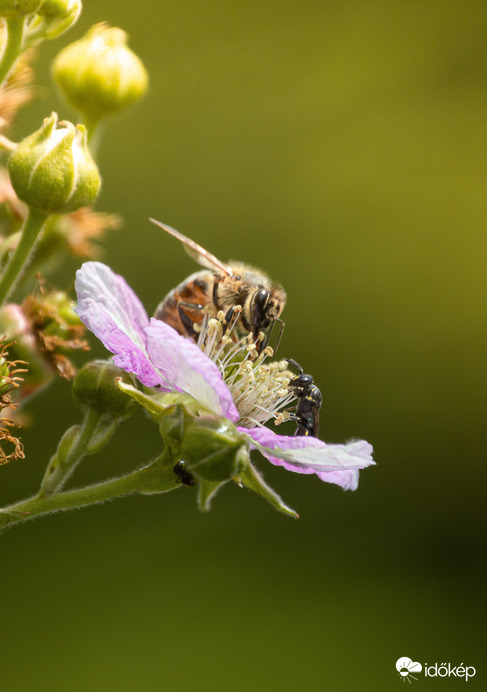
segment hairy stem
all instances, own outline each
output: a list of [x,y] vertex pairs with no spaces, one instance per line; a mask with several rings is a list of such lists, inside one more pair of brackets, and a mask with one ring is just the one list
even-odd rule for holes
[[90,450],[90,444],[99,424],[102,420],[102,415],[94,409],[88,409],[82,422],[81,426],[74,426],[65,433],[55,453],[51,458],[42,481],[39,496],[48,497],[59,490],[73,472],[80,461],[87,455],[97,451],[108,442],[116,428],[117,424],[110,423],[107,430],[108,434],[104,436],[102,443],[94,450]]
[[22,41],[25,17],[19,18],[11,18],[4,20],[6,24],[6,32],[7,36],[4,50],[0,60],[0,86],[7,77],[16,60],[22,51]]
[[167,458],[163,455],[164,459],[159,459],[154,463],[123,476],[83,488],[71,490],[54,494],[48,497],[38,495],[0,510],[0,531],[18,523],[26,521],[45,514],[68,510],[103,502],[134,493],[148,494],[168,492],[181,486],[180,482],[173,471],[172,463],[167,464]]
[[23,228],[19,244],[9,259],[6,267],[0,281],[0,306],[4,303],[14,288],[17,280],[28,261],[30,253],[41,230],[43,225],[49,215],[45,212],[31,208],[30,209]]

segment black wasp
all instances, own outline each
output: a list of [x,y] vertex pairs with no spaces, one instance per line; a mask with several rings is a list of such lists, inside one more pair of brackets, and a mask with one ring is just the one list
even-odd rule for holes
[[319,429],[319,415],[322,402],[322,395],[320,390],[314,383],[313,377],[309,374],[305,374],[301,366],[295,360],[286,358],[287,362],[298,370],[300,374],[291,379],[288,387],[292,389],[298,400],[296,411],[291,415],[291,419],[296,421],[297,428],[294,436],[311,436],[318,437]]

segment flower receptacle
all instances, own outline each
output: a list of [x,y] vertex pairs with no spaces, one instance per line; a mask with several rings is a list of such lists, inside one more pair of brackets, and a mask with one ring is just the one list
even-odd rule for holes
[[238,476],[248,462],[249,457],[248,444],[244,437],[240,435],[233,424],[227,419],[221,419],[210,417],[201,417],[192,420],[190,425],[187,425],[181,446],[180,454],[186,465],[189,472],[199,479],[212,482],[219,482],[229,480]]

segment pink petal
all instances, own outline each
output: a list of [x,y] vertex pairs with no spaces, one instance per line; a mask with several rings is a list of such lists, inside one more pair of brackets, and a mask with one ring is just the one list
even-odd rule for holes
[[209,410],[226,417],[233,421],[238,420],[238,412],[233,402],[231,394],[223,380],[217,365],[207,357],[196,344],[180,335],[171,327],[162,321],[152,318],[149,325],[145,330],[147,349],[151,362],[172,385],[180,390],[189,394]]
[[344,488],[354,490],[358,484],[358,469],[364,468],[375,463],[372,459],[372,446],[364,441],[357,441],[344,445],[336,444],[330,445],[316,438],[304,436],[292,437],[278,435],[268,428],[258,428],[250,429],[238,428],[240,432],[248,435],[252,440],[252,446],[260,451],[272,464],[282,466],[288,470],[305,474],[316,473],[321,480],[338,484]]
[[116,365],[129,372],[135,373],[140,382],[148,386],[152,386],[163,383],[163,379],[150,362],[146,350],[144,329],[149,323],[149,319],[144,308],[136,295],[121,276],[117,275],[107,266],[98,262],[86,262],[77,273],[75,285],[78,298],[76,312],[84,323],[102,342],[108,350],[115,354],[114,361]]

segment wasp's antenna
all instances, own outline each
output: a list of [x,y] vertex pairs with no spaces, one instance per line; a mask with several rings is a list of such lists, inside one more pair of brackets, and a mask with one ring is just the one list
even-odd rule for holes
[[303,369],[294,359],[288,358],[284,358],[284,360],[285,360],[291,364],[291,365],[297,369],[300,374],[301,375],[305,374]]

